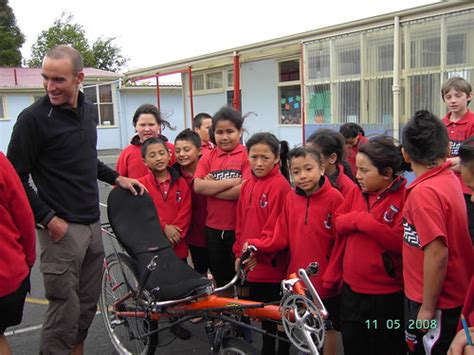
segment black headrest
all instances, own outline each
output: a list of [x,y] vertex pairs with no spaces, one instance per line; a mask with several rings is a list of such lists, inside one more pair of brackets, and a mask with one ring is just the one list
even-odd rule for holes
[[145,252],[156,251],[171,246],[163,233],[155,206],[149,194],[145,192],[142,196],[134,196],[130,191],[117,187],[109,193],[107,205],[108,218],[116,236],[128,252],[134,255]]

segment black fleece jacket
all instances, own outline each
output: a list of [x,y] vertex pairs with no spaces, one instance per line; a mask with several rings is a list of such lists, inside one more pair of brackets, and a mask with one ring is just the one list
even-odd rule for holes
[[[99,220],[99,197],[97,179],[112,184],[119,175],[99,160],[96,149],[98,116],[96,107],[83,96],[80,92],[76,109],[60,106],[52,105],[47,95],[21,112],[13,130],[7,156],[15,168],[25,188],[37,222],[42,222],[53,213],[69,222],[86,224],[95,222]],[[34,190],[29,181],[30,174],[38,191]]]

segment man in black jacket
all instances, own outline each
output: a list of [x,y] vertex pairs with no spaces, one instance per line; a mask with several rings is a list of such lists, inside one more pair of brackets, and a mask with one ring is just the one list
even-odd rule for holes
[[[60,45],[49,50],[43,61],[42,70],[43,83],[47,94],[22,112],[14,128],[8,150],[8,157],[17,171],[24,186],[34,213],[38,229],[37,235],[41,246],[41,269],[44,279],[46,297],[49,303],[42,332],[40,354],[82,354],[84,341],[95,314],[101,286],[101,268],[104,254],[100,231],[99,212],[99,197],[97,179],[126,188],[136,195],[135,185],[143,192],[143,186],[138,181],[120,176],[98,159],[96,146],[98,117],[97,108],[80,92],[79,88],[84,78],[82,58],[78,51],[68,45]],[[36,192],[29,183],[30,174],[38,190]]]

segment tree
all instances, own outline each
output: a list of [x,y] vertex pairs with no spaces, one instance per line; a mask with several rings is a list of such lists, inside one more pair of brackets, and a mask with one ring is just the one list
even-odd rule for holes
[[110,71],[119,71],[122,66],[129,60],[121,55],[121,49],[113,43],[115,38],[98,38],[91,48],[86,38],[85,30],[82,25],[74,23],[72,14],[63,12],[60,18],[55,20],[52,27],[41,32],[31,50],[31,60],[27,61],[30,67],[40,67],[43,59],[47,51],[51,48],[60,44],[66,44],[70,45],[79,51],[83,57],[85,67],[92,67]]
[[96,60],[95,68],[106,70],[118,72],[121,67],[127,63],[128,58],[122,56],[120,48],[113,43],[116,38],[101,38],[100,36],[92,46],[92,51]]
[[15,16],[11,8],[8,4],[8,0],[0,0],[0,66],[14,67],[21,65],[22,56],[20,50],[25,40],[24,36],[17,25]]

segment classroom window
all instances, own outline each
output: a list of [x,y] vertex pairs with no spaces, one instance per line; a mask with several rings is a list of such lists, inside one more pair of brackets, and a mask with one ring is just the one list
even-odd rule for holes
[[462,64],[466,63],[466,36],[463,32],[462,34],[448,35],[447,46],[447,64],[450,65]]
[[113,102],[112,85],[99,85],[97,86],[92,86],[84,88],[84,93],[87,98],[95,105],[98,111],[99,119],[99,125],[104,126],[111,126],[115,125],[114,108]]
[[327,79],[330,77],[330,64],[329,45],[328,41],[319,42],[313,43],[308,46],[308,80]]
[[279,82],[297,81],[300,79],[299,66],[299,60],[292,60],[290,61],[280,62],[279,65]]
[[204,90],[204,75],[192,75],[192,83],[193,91],[195,91]]
[[360,74],[360,49],[355,49],[353,50],[347,50],[339,52],[339,75],[343,76],[344,75],[353,75]]
[[279,124],[291,125],[296,124],[301,124],[301,96],[299,64],[299,60],[296,59],[279,62],[278,64],[279,84],[278,92],[279,108]]
[[0,94],[0,119],[4,119],[6,118],[5,115],[5,109],[4,100],[4,96],[1,96]]
[[227,70],[227,86],[228,88],[232,88],[234,85],[234,74],[233,70]]
[[308,96],[309,100],[307,116],[307,123],[331,123],[331,93],[329,84],[325,84],[321,85],[315,85],[308,88]]
[[439,115],[440,85],[440,78],[439,74],[427,74],[425,75],[415,75],[410,78],[411,102],[411,112],[415,112],[419,110],[427,110],[436,114]]
[[440,66],[440,37],[434,38],[427,38],[422,41],[422,55],[421,59],[422,61],[420,66],[425,67]]
[[294,86],[288,86],[280,87],[280,124],[301,124],[301,103],[300,88],[299,84]]
[[360,81],[350,81],[348,82],[342,82],[337,84],[336,87],[337,87],[336,91],[338,95],[338,104],[336,105],[338,112],[338,123],[355,122],[360,122]]
[[218,89],[223,88],[223,73],[221,72],[213,72],[215,73],[210,73],[206,74],[206,89],[210,90],[211,89]]
[[393,71],[393,62],[394,60],[393,55],[394,55],[393,50],[393,46],[394,45],[390,44],[389,45],[385,45],[381,46],[378,47],[378,71],[381,72],[389,71]]

